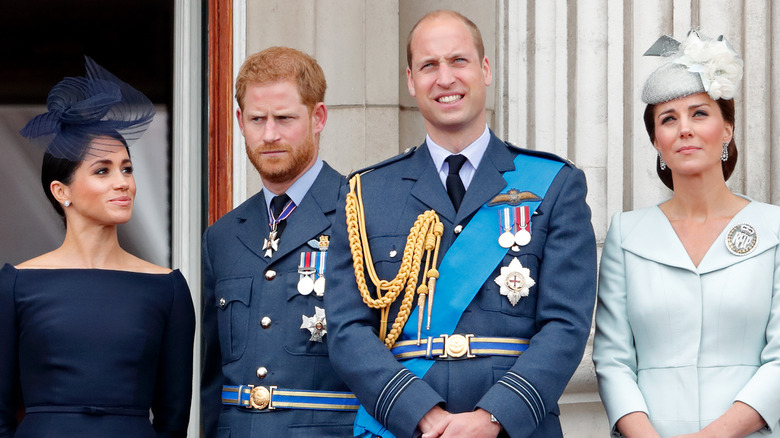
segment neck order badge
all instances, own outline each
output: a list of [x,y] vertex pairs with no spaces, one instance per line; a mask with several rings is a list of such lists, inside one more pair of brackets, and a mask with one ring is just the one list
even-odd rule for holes
[[264,240],[263,250],[265,250],[264,257],[272,257],[274,251],[278,250],[279,240],[284,227],[284,222],[289,215],[293,212],[296,207],[295,203],[285,194],[274,197],[271,201],[271,208],[269,226],[270,228],[269,237]]

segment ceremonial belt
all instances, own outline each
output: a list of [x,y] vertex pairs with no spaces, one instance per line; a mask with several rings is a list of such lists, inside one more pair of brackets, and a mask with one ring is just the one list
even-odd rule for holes
[[37,413],[73,413],[91,415],[112,415],[129,416],[150,417],[149,409],[102,406],[75,406],[53,405],[38,406],[28,407],[24,410],[26,414]]
[[281,409],[297,409],[343,411],[356,411],[360,404],[352,393],[346,392],[315,390],[307,390],[280,388],[273,386],[266,387],[262,386],[246,385],[235,386],[223,385],[222,394],[222,404],[241,407],[257,411]]
[[415,358],[422,358],[432,360],[457,360],[474,358],[480,356],[518,356],[528,348],[529,340],[520,338],[498,337],[476,337],[472,334],[461,335],[457,334],[451,335],[444,334],[438,337],[430,337],[421,340],[419,346],[416,340],[398,341],[391,350],[397,360],[403,360]]

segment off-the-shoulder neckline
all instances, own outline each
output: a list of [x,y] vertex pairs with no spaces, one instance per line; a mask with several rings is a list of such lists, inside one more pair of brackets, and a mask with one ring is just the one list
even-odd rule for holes
[[108,269],[102,268],[61,268],[57,267],[47,268],[35,267],[23,268],[19,268],[6,262],[5,267],[9,267],[19,272],[26,271],[33,271],[44,272],[53,271],[96,272],[100,272],[113,273],[111,272],[133,274],[152,275],[167,276],[180,271],[177,269],[173,269],[169,272],[166,273],[156,272],[134,271],[130,270]]

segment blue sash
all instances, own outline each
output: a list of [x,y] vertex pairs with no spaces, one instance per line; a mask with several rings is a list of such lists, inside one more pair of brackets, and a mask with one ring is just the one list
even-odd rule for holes
[[[445,334],[449,335],[453,333],[462,314],[491,274],[501,262],[509,249],[499,246],[497,239],[497,211],[507,206],[501,205],[490,207],[483,205],[474,216],[447,251],[438,269],[440,275],[436,285],[435,311],[431,317],[431,330],[426,330],[424,325],[421,338],[436,337]],[[502,174],[507,184],[502,194],[513,188],[523,191],[529,191],[543,199],[553,180],[565,163],[534,156],[520,154],[514,160],[515,170]],[[360,437],[370,437],[395,438],[392,434],[371,416],[360,406],[355,421],[354,435]],[[419,377],[423,377],[435,361],[422,358],[415,358],[404,361],[404,366]],[[417,339],[417,320],[418,310],[416,307],[407,321],[414,321],[405,325],[401,340]],[[542,201],[528,202],[531,217]],[[480,258],[473,257],[473,248],[480,248]],[[469,275],[462,275],[464,265],[469,267]]]

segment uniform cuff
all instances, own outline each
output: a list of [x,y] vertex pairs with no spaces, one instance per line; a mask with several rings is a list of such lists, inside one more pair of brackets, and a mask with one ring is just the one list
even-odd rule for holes
[[374,417],[398,437],[412,437],[420,421],[427,412],[435,406],[444,403],[444,399],[426,383],[404,368],[387,384],[378,399]]
[[[542,421],[548,410],[536,389],[528,381],[518,374],[511,371],[505,374],[482,398],[476,407],[484,409],[494,415],[507,433],[511,436],[530,436]],[[507,399],[513,401],[508,403]]]

